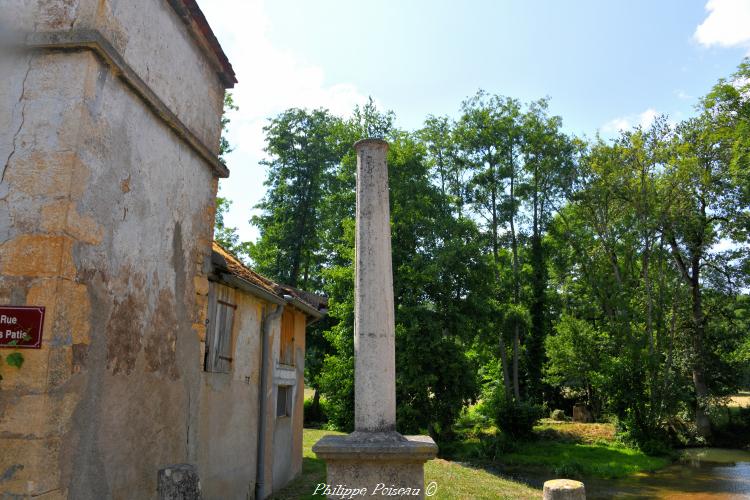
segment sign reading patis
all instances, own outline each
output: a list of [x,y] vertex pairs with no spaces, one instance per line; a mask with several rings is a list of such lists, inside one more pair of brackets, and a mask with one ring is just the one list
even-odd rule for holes
[[45,308],[35,306],[31,307],[25,306],[0,306],[0,348],[24,348],[39,349],[41,346]]

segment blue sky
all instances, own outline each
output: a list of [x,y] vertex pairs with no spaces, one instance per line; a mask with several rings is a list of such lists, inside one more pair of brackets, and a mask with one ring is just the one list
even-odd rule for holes
[[233,114],[228,137],[236,149],[227,160],[233,175],[222,183],[221,192],[234,202],[226,221],[239,229],[242,239],[254,240],[258,233],[248,222],[253,207],[263,195],[264,169],[257,163],[264,156],[262,127],[267,119],[289,107],[325,107],[346,116],[354,106],[372,96],[381,108],[395,111],[400,128],[417,129],[428,114],[457,116],[461,101],[480,89],[528,101],[548,96],[552,113],[562,116],[567,132],[591,137],[599,131],[605,138],[614,135],[618,129],[648,123],[660,112],[678,120],[690,115],[696,102],[718,78],[729,76],[750,50],[750,0],[568,0],[508,1],[384,0],[367,2],[358,0],[198,0],[236,70],[240,81],[234,92],[240,111]]

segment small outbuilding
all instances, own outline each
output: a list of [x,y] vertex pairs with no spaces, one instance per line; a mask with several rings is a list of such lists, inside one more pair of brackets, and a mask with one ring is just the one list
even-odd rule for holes
[[[223,485],[221,478],[236,477],[253,478],[255,485],[255,498],[263,498],[283,487],[301,471],[304,389],[305,332],[307,326],[323,317],[327,306],[325,298],[274,282],[251,270],[218,244],[214,242],[209,277],[207,328],[203,351],[204,366],[199,437],[201,442],[198,468],[207,498],[231,498],[234,487],[230,484]],[[227,467],[238,469],[232,474],[227,474]]]

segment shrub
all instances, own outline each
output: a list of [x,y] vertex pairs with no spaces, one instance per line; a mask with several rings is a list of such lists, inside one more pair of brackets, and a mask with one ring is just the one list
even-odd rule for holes
[[479,441],[479,445],[476,451],[477,456],[474,458],[484,459],[493,461],[496,460],[505,454],[515,451],[517,447],[517,443],[512,440],[507,434],[499,433],[494,435],[485,437]]
[[565,419],[565,413],[562,409],[557,409],[552,411],[550,417],[552,420],[559,421],[564,421]]
[[501,431],[514,438],[527,438],[531,436],[534,426],[543,415],[543,411],[540,406],[525,402],[521,402],[514,400],[501,397],[494,403],[494,419],[497,426]]
[[325,401],[321,398],[317,407],[313,403],[313,399],[304,399],[304,406],[303,419],[305,427],[320,427],[328,422],[328,418],[324,402]]

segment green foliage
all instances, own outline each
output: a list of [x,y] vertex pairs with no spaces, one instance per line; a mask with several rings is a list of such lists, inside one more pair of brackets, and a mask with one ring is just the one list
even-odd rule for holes
[[[216,201],[214,228],[214,239],[225,249],[232,253],[241,260],[246,262],[249,256],[250,243],[241,241],[236,227],[227,226],[224,219],[231,206],[231,201],[221,196],[217,196]],[[226,161],[226,155],[233,150],[225,134],[227,126],[231,122],[228,113],[239,109],[235,104],[231,92],[226,92],[224,98],[224,104],[222,117],[221,121],[222,133],[220,140],[219,160],[224,164]]]
[[251,219],[260,231],[260,238],[249,250],[256,269],[262,274],[284,283],[313,291],[322,289],[321,271],[327,257],[321,251],[321,228],[324,201],[334,182],[335,169],[349,144],[342,129],[343,122],[325,110],[289,109],[275,118],[265,127],[268,159],[262,162],[267,168],[266,194],[257,207],[262,212]]
[[516,400],[506,395],[501,388],[496,386],[495,390],[489,394],[485,392],[487,398],[483,402],[481,411],[492,420],[499,430],[507,437],[517,440],[524,440],[532,437],[534,427],[543,416],[544,412],[542,406],[527,402]]
[[14,352],[7,355],[5,360],[7,365],[20,369],[24,363],[24,359],[23,355],[19,352]]
[[[563,134],[561,118],[549,115],[547,99],[529,103],[480,91],[462,104],[458,120],[429,116],[422,129],[413,134],[396,129],[394,113],[378,111],[372,100],[344,120],[325,111],[288,110],[272,120],[267,128],[268,192],[254,221],[262,236],[249,250],[259,270],[277,279],[328,294],[330,314],[309,336],[306,380],[325,396],[330,424],[349,431],[353,426],[353,276],[355,157],[350,145],[367,135],[388,139],[396,329],[398,424],[402,432],[427,432],[443,442],[476,432],[480,416],[497,422],[503,441],[529,435],[541,403],[554,408],[567,408],[576,402],[586,403],[596,418],[616,417],[624,439],[650,451],[663,451],[665,444],[709,438],[711,413],[719,398],[750,382],[750,252],[746,243],[750,228],[748,80],[750,65],[746,60],[731,79],[719,82],[701,103],[697,116],[674,126],[662,117],[649,127],[622,132],[614,141],[584,141]],[[505,442],[484,445],[496,450],[507,450]]]
[[238,111],[239,107],[235,105],[232,93],[227,91],[224,96],[222,117],[221,120],[221,124],[222,134],[220,139],[219,158],[222,163],[226,163],[226,155],[233,151],[233,148],[224,134],[228,125],[231,121],[227,113],[234,111]]
[[558,409],[556,409],[551,412],[550,417],[552,420],[559,421],[564,421],[566,420],[566,416],[564,410]]
[[223,219],[231,206],[231,201],[223,197],[217,196],[214,229],[214,240],[227,250],[246,263],[249,256],[250,243],[240,241],[239,235],[236,227],[227,227]]
[[668,465],[669,459],[649,456],[638,450],[612,444],[573,444],[543,441],[523,442],[514,450],[502,457],[503,462],[509,466],[540,467],[550,470],[558,477],[587,478],[595,477],[604,478],[612,478],[623,477],[637,472],[648,471],[653,471]]
[[586,321],[563,314],[555,325],[555,334],[546,338],[545,349],[548,361],[545,371],[545,380],[553,386],[563,386],[572,390],[572,395],[592,407],[600,407],[600,397],[605,388],[605,373],[609,362],[611,362],[610,354],[611,350],[609,338]]
[[495,422],[500,430],[514,438],[521,439],[531,437],[533,428],[543,415],[543,410],[541,406],[526,402],[503,399],[499,403],[495,408]]
[[328,420],[325,400],[321,400],[316,404],[313,399],[304,399],[304,405],[303,418],[305,427],[324,427]]

